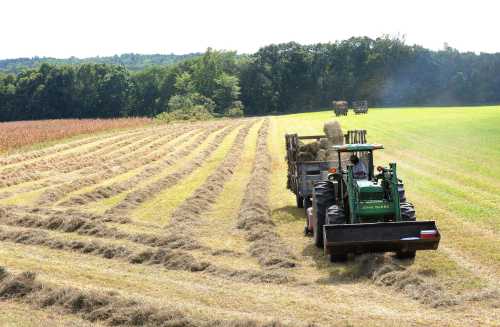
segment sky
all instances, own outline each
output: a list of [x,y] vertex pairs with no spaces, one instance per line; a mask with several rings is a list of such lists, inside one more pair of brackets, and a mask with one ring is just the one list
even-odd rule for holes
[[235,50],[239,53],[253,53],[261,47],[273,43],[294,41],[304,44],[342,40],[354,36],[368,36],[374,38],[384,35],[405,36],[407,44],[417,44],[434,50],[443,49],[445,42],[460,51],[485,52],[500,52],[498,16],[500,9],[500,2],[493,0],[460,1],[456,0],[342,0],[310,0],[306,1],[284,0],[140,0],[2,0],[0,7],[0,59],[22,57],[47,56],[56,58],[102,56],[126,53],[153,54],[204,52],[208,46],[216,49]]

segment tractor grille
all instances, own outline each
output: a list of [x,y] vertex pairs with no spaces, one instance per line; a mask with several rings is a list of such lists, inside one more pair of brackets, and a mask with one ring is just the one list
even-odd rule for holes
[[359,200],[361,201],[380,200],[384,198],[383,193],[375,192],[367,192],[359,194]]

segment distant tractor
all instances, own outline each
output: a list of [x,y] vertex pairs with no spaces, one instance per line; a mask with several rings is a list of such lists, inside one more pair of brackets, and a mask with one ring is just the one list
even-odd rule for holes
[[333,106],[333,109],[336,116],[346,116],[348,113],[348,102],[346,101],[334,101],[332,102]]
[[363,100],[361,101],[354,101],[352,104],[353,110],[355,114],[364,114],[368,113],[368,102],[367,100]]
[[[328,178],[316,181],[313,186],[312,198],[306,211],[308,217],[305,231],[312,232],[315,245],[324,248],[325,253],[330,255],[331,262],[346,260],[348,255],[369,252],[395,252],[399,258],[414,258],[416,250],[436,250],[440,240],[440,234],[434,221],[416,221],[415,209],[411,203],[407,201],[402,181],[397,176],[396,163],[390,163],[389,167],[378,166],[374,172],[373,155],[374,150],[384,149],[382,145],[374,144],[344,144],[331,147],[337,154],[337,167],[329,169]],[[365,170],[359,168],[360,160]]]

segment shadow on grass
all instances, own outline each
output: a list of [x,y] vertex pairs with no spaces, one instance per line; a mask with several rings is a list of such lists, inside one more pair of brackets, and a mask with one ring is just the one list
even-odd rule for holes
[[376,272],[388,264],[396,264],[402,269],[406,269],[414,263],[414,259],[406,260],[402,260],[396,259],[394,255],[390,253],[368,253],[360,255],[350,255],[347,262],[330,262],[329,256],[324,254],[323,249],[318,248],[313,244],[311,239],[311,243],[305,247],[302,254],[307,257],[310,257],[314,262],[317,269],[325,273],[325,276],[315,281],[319,284],[348,284],[357,283],[363,280],[371,280]]

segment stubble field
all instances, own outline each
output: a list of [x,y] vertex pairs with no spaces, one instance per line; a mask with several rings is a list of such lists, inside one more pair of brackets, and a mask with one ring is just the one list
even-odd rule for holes
[[368,115],[339,118],[344,129],[368,129],[368,141],[385,144],[386,150],[377,154],[376,164],[396,161],[410,201],[415,204],[418,219],[435,219],[442,233],[439,251],[418,253],[414,262],[396,260],[390,255],[365,254],[346,264],[331,264],[303,233],[304,212],[294,207],[295,198],[286,188],[284,133],[319,134],[326,120],[333,118],[331,112],[169,125],[157,125],[91,135],[30,151],[0,156],[0,267],[0,326],[85,326],[118,325],[175,326],[434,326],[500,326],[500,128],[500,107],[486,108],[430,108],[371,110]]

